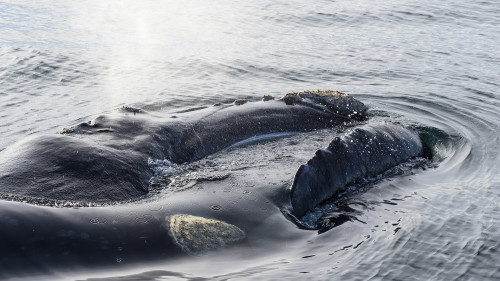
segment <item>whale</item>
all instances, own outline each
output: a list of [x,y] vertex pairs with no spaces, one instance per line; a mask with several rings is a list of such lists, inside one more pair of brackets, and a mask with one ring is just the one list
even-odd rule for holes
[[264,134],[295,131],[305,131],[344,125],[353,125],[364,117],[366,106],[349,95],[331,91],[291,93],[281,99],[241,104],[231,104],[214,106],[205,110],[183,115],[182,118],[167,118],[146,113],[136,109],[124,108],[114,114],[104,115],[70,128],[63,129],[60,134],[39,136],[27,139],[10,147],[1,155],[0,176],[0,192],[24,196],[48,199],[85,201],[105,203],[136,199],[148,193],[150,179],[153,175],[149,159],[167,160],[177,164],[191,162],[213,153],[244,139]]
[[[138,109],[127,107],[63,130],[59,134],[33,137],[12,146],[0,154],[0,193],[2,200],[0,222],[0,276],[30,274],[34,272],[50,274],[53,270],[106,267],[150,260],[162,260],[188,255],[203,255],[231,244],[248,243],[253,231],[271,217],[279,216],[300,226],[300,218],[317,205],[365,177],[373,176],[410,159],[422,155],[423,146],[414,128],[396,123],[369,124],[366,120],[367,106],[349,95],[332,91],[306,91],[287,94],[277,101],[267,98],[258,102],[239,101],[232,104],[218,104],[206,109],[168,116],[151,114]],[[247,140],[262,140],[256,136],[283,136],[291,132],[307,135],[321,129],[334,129],[337,135],[326,148],[317,150],[307,163],[301,163],[296,173],[287,170],[290,177],[275,185],[269,185],[252,167],[235,171],[236,176],[209,177],[195,183],[194,187],[172,192],[154,193],[154,180],[164,176],[157,166],[168,169],[192,164],[195,168],[212,162],[209,157],[214,155],[218,158],[232,157],[224,150]],[[259,150],[251,147],[250,154],[259,155]]]

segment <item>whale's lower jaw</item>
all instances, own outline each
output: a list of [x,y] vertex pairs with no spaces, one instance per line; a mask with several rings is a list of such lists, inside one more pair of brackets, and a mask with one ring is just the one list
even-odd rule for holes
[[294,179],[290,192],[292,209],[290,213],[298,219],[323,201],[330,198],[344,189],[347,185],[355,183],[361,179],[377,175],[399,164],[422,154],[423,146],[419,136],[414,129],[397,123],[387,123],[378,125],[367,125],[355,129],[343,136],[334,138],[326,150],[318,150],[313,158],[299,168]]

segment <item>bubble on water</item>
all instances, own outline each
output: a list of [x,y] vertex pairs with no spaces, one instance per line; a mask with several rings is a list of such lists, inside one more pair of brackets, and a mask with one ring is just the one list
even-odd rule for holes
[[106,224],[107,222],[105,218],[100,217],[97,217],[90,219],[90,223],[95,224]]
[[221,206],[217,205],[211,205],[210,208],[215,211],[219,211],[223,208]]

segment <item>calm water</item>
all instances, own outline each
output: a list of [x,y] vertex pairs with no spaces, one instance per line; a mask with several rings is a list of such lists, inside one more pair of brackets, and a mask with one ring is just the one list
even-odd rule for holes
[[[374,118],[396,120],[426,128],[436,128],[431,133],[435,138],[436,167],[407,176],[381,182],[353,199],[364,206],[356,220],[345,223],[323,234],[309,231],[291,245],[250,255],[235,251],[210,260],[195,258],[172,263],[140,266],[129,271],[83,272],[75,276],[56,274],[52,278],[84,279],[91,277],[127,276],[124,280],[165,280],[172,278],[264,279],[361,280],[500,280],[500,109],[500,3],[496,1],[314,1],[239,1],[210,1],[0,1],[0,151],[29,135],[51,133],[125,104],[159,112],[181,112],[206,107],[217,102],[229,102],[237,98],[257,100],[264,94],[279,96],[286,92],[307,89],[332,89],[350,93],[368,105]],[[280,224],[273,231],[282,232]]]

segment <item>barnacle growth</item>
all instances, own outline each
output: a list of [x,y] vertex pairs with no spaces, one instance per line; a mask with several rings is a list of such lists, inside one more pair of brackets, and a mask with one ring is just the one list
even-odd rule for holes
[[167,218],[169,233],[172,237],[175,243],[183,250],[190,255],[200,255],[222,247],[228,243],[238,241],[246,237],[245,232],[236,226],[222,221],[189,215],[181,214],[176,214]]
[[340,115],[347,116],[354,119],[363,119],[368,108],[361,102],[355,99],[348,94],[337,91],[325,90],[307,90],[305,91],[287,93],[281,98],[287,105],[291,105],[305,103],[318,103],[326,107],[331,111]]

